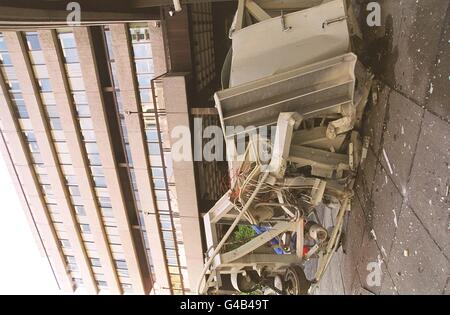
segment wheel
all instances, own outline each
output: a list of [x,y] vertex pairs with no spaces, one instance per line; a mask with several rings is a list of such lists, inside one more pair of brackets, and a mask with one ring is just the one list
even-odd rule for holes
[[299,265],[293,265],[287,269],[284,276],[284,291],[286,295],[306,295],[311,284],[309,280],[307,279],[305,274],[303,270]]
[[232,274],[231,277],[232,284],[234,288],[238,291],[245,293],[249,293],[254,291],[257,289],[258,285],[258,277],[255,271],[246,271],[246,274],[244,275],[241,273]]

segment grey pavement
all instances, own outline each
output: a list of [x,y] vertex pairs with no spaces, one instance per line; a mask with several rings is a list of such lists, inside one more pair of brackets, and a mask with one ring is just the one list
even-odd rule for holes
[[[377,103],[369,102],[361,134],[372,137],[367,159],[359,169],[355,187],[356,192],[345,230],[346,240],[342,250],[337,253],[316,293],[325,294],[450,294],[450,200],[448,194],[450,175],[450,40],[449,0],[406,0],[400,1],[384,0],[380,2],[382,10],[382,26],[371,28],[367,26],[363,27],[364,40],[355,45],[360,60],[375,73],[378,84]],[[372,285],[370,263],[375,263],[381,272],[379,284]],[[353,0],[359,14],[361,22],[365,21],[365,5],[371,1]]]

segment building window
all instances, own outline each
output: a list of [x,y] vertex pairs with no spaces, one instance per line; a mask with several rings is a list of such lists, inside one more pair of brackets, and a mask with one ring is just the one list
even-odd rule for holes
[[107,188],[105,187],[97,187],[96,189],[95,187],[95,191],[98,198],[102,197],[109,198],[109,193]]
[[95,143],[96,139],[95,132],[91,130],[83,130],[82,133],[82,138],[84,142],[94,141]]
[[125,260],[115,260],[115,264],[117,269],[128,270],[128,268]]
[[80,191],[78,186],[68,186],[69,191],[71,196],[80,196]]
[[145,59],[141,60],[137,60],[135,61],[136,71],[138,74],[147,73],[154,73],[154,67],[153,63],[151,59]]
[[103,176],[94,176],[93,178],[95,185],[95,187],[102,188],[106,188],[107,186],[106,182],[106,178]]
[[137,75],[138,82],[139,88],[150,88],[151,84],[152,75],[148,74],[140,74],[142,75]]
[[133,45],[134,57],[137,59],[148,58],[152,58],[151,46],[147,43],[134,43]]
[[156,167],[152,167],[151,169],[152,173],[152,177],[155,178],[164,178],[164,175],[163,168]]
[[90,118],[79,118],[80,125],[81,129],[87,130],[91,130],[95,129],[93,127],[92,119]]
[[39,153],[39,147],[37,143],[38,142],[30,142],[28,143],[30,151],[33,153]]
[[109,197],[98,197],[98,199],[99,203],[102,208],[112,208],[111,201]]
[[90,258],[91,264],[94,267],[101,267],[101,263],[99,258]]
[[7,53],[0,53],[0,65],[7,66],[11,66],[12,64],[12,60],[11,62],[10,55]]
[[32,64],[37,65],[41,64],[45,64],[45,60],[44,57],[43,52],[39,50],[40,51],[30,51],[30,57]]
[[62,48],[64,49],[68,48],[72,48],[76,47],[75,39],[73,33],[67,32],[63,32],[63,31],[58,34],[61,44]]
[[44,105],[48,106],[49,105],[56,105],[56,101],[54,97],[54,94],[50,92],[44,92],[40,94],[41,96],[42,101]]
[[78,63],[79,61],[78,53],[76,48],[65,48],[67,49],[63,49],[63,55],[65,59],[65,62],[69,64],[72,63]]
[[80,205],[76,205],[78,206],[74,206],[76,214],[80,216],[85,216],[86,214],[84,206]]
[[104,176],[104,173],[102,168],[100,167],[92,166],[90,167],[92,175],[95,176]]
[[6,83],[9,87],[10,92],[13,92],[20,93],[21,89],[20,91],[20,86],[18,81],[16,80],[9,80],[11,81],[7,81]]
[[66,70],[68,74],[69,77],[82,77],[81,67],[79,63],[73,63],[69,64],[66,64]]
[[76,109],[77,111],[78,117],[85,118],[89,118],[91,114],[90,111],[90,110],[88,105],[80,104],[81,105],[76,105]]
[[157,129],[147,129],[145,130],[147,141],[150,142],[159,142],[159,139]]
[[63,239],[60,240],[62,248],[70,249],[71,248],[71,244],[70,244],[69,240]]
[[126,270],[118,269],[117,272],[119,276],[124,277],[129,277],[129,273],[128,270]]
[[133,291],[132,285],[131,284],[123,283],[122,286],[123,291],[126,293],[132,293]]
[[99,154],[99,152],[98,147],[96,143],[85,143],[86,152],[89,154]]
[[62,126],[61,122],[59,118],[51,118],[49,119],[50,123],[51,129],[56,130],[62,130]]
[[101,162],[99,154],[88,154],[88,156],[89,162],[91,166],[100,166],[102,165]]
[[52,130],[51,133],[53,137],[54,141],[65,141],[66,139],[63,131],[61,130],[57,131],[59,130]]
[[78,271],[78,268],[75,257],[70,255],[66,255],[65,258],[68,265],[68,269],[71,271]]
[[69,83],[72,90],[73,91],[81,91],[85,89],[84,84],[83,78],[79,77],[70,77],[69,79]]
[[38,82],[39,87],[41,92],[51,92],[52,90],[51,84],[49,79],[39,79]]
[[83,233],[87,234],[91,234],[91,230],[89,224],[79,224],[80,228],[82,232]]
[[161,155],[160,144],[158,143],[148,143],[148,146],[149,154],[152,155],[160,156]]
[[49,77],[48,69],[47,69],[46,65],[33,65],[33,67],[32,67],[34,71],[35,77],[38,79],[48,79]]
[[58,118],[59,116],[58,112],[57,111],[57,106],[55,105],[48,105],[46,106],[47,116],[50,118]]
[[70,154],[64,153],[60,153],[62,154],[58,154],[58,158],[60,162],[60,164],[64,164],[68,165],[70,164],[71,166],[72,162]]
[[162,201],[168,200],[167,195],[167,194],[166,190],[155,190],[156,199],[159,200],[164,200]]
[[72,278],[72,280],[75,286],[78,287],[83,287],[84,285],[83,280],[80,278]]
[[114,217],[114,212],[113,214],[112,208],[103,207],[102,206],[101,211],[103,217],[112,218]]
[[75,185],[77,184],[76,180],[76,176],[71,175],[67,175],[66,177],[65,175],[65,179],[66,185]]
[[86,93],[84,92],[73,92],[72,94],[74,103],[78,105],[81,104],[88,104],[87,99]]
[[53,143],[55,144],[56,151],[60,154],[68,154],[69,152],[68,146],[66,142],[57,142]]
[[166,189],[167,187],[164,179],[153,179],[154,187],[156,189]]
[[26,35],[26,40],[28,45],[28,49],[31,50],[41,50],[41,49],[38,36],[37,33],[31,32],[27,32]]

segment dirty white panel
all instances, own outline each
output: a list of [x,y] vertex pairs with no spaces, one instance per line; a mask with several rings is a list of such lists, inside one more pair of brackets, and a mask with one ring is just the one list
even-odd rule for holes
[[269,76],[287,69],[320,61],[346,53],[349,48],[349,34],[346,20],[341,18],[346,16],[343,0],[335,0],[309,9],[284,15],[285,25],[291,29],[283,31],[281,16],[273,18],[257,23],[233,33],[232,40],[233,54],[230,78],[230,87]]

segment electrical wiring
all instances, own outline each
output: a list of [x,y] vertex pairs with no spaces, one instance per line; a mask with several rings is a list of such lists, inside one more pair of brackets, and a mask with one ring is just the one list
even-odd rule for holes
[[[238,223],[246,212],[251,204],[258,193],[261,186],[266,181],[269,174],[268,172],[264,172],[262,176],[258,185],[244,206],[241,211],[236,217],[233,223],[230,227],[225,234],[222,239],[216,247],[206,263],[205,264],[203,269],[200,275],[200,278],[197,287],[197,292],[202,295],[203,289],[202,285],[204,281],[204,278],[216,255],[218,254]],[[205,286],[207,287],[208,283],[212,281],[211,276],[206,281]]]

